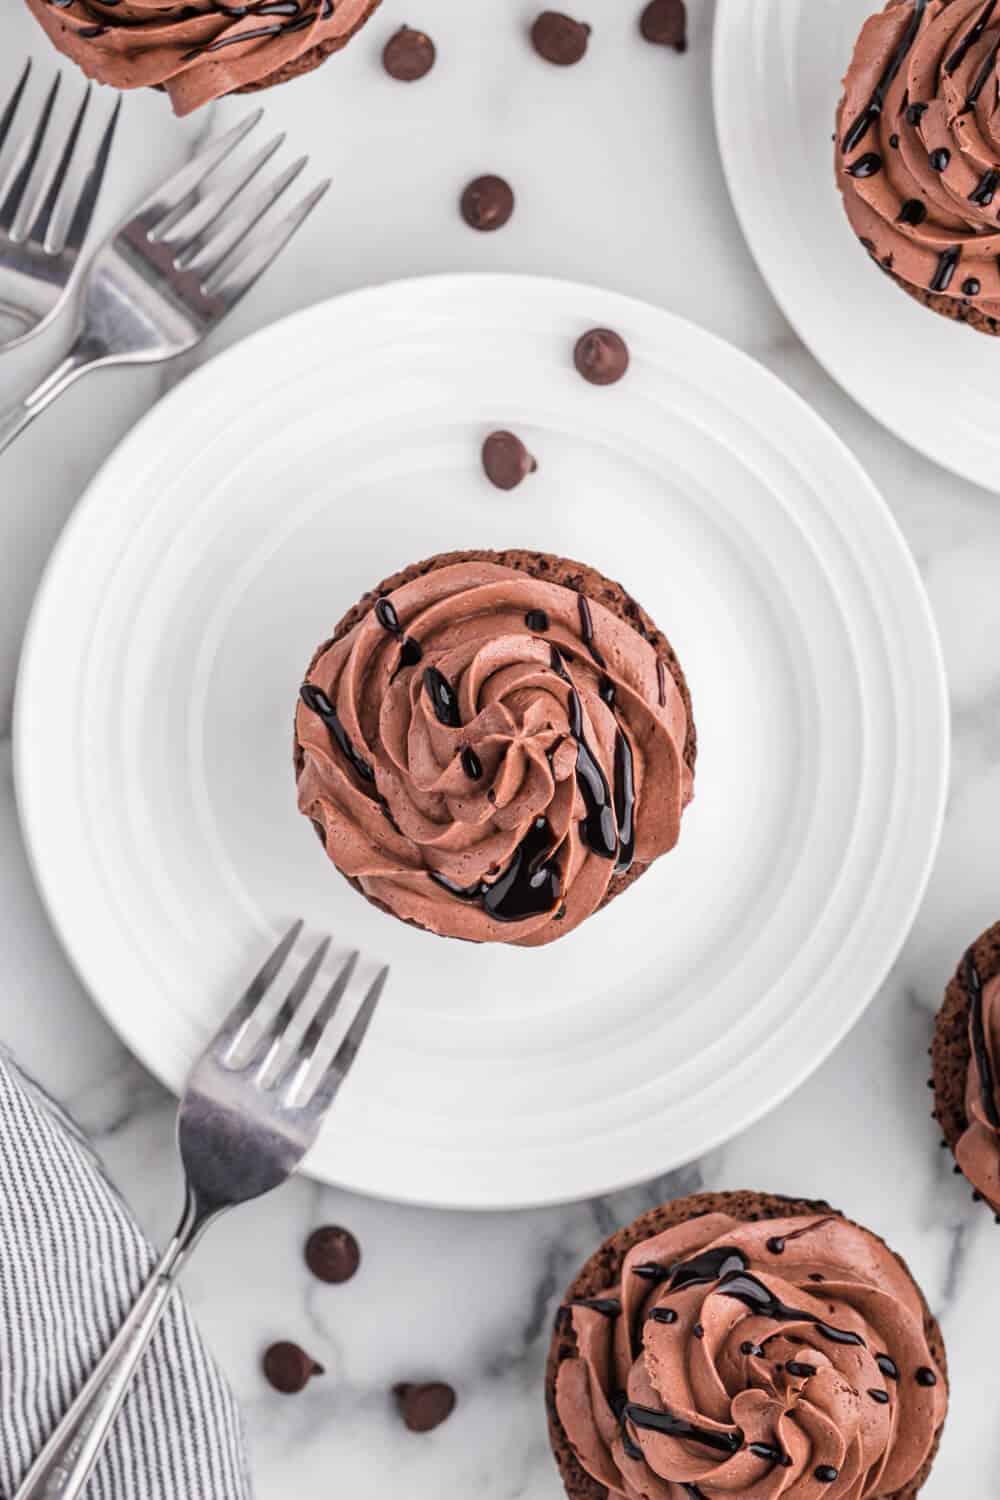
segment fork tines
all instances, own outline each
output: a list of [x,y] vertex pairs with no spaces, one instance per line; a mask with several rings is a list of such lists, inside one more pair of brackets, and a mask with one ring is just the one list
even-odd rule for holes
[[[314,1114],[325,1113],[350,1070],[365,1037],[389,975],[388,965],[377,972],[332,1058],[324,1068],[306,1098],[300,1096],[324,1048],[361,956],[355,950],[342,961],[332,982],[325,990],[315,983],[331,946],[326,937],[311,952],[276,1013],[260,1028],[261,1015],[271,1009],[268,996],[302,934],[303,924],[298,920],[282,938],[227,1019],[209,1048],[217,1064],[252,1076],[261,1087],[278,1092],[286,1105],[296,1104]],[[247,1055],[244,1045],[253,1032],[258,1032]]]
[[156,253],[156,266],[178,277],[187,272],[181,291],[192,275],[206,298],[220,300],[228,309],[246,292],[280,252],[329,189],[331,180],[324,179],[279,219],[270,211],[308,164],[309,156],[302,156],[267,181],[251,186],[285,141],[281,132],[241,162],[234,153],[261,121],[264,111],[260,108],[207,145],[143,203],[124,233],[135,249],[140,233]]
[[[0,234],[28,242],[44,250],[76,253],[82,247],[96,206],[120,116],[121,98],[116,102],[82,183],[73,199],[68,185],[91,100],[93,85],[86,85],[79,105],[60,145],[48,139],[63,77],[57,74],[34,121],[26,120],[24,135],[18,133],[32,67],[29,59],[0,117],[0,154],[10,144],[15,155],[9,177],[0,188]],[[65,201],[67,227],[58,246],[51,243],[52,228]],[[27,217],[22,234],[16,231],[21,218]]]

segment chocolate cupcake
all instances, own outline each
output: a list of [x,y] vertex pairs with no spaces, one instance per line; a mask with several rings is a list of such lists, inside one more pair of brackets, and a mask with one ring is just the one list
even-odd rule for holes
[[185,115],[226,94],[251,92],[283,83],[310,71],[343,47],[377,7],[379,0],[293,0],[265,7],[228,5],[219,0],[196,0],[179,7],[160,0],[25,0],[29,8],[58,49],[78,64],[88,77],[121,89],[157,87],[168,92],[176,115]]
[[875,1236],[820,1202],[747,1192],[693,1195],[650,1211],[606,1241],[574,1279],[558,1317],[547,1369],[546,1394],[551,1441],[570,1500],[655,1496],[659,1500],[732,1500],[755,1494],[801,1496],[803,1500],[911,1500],[928,1478],[946,1414],[948,1395],[946,1358],[940,1330],[904,1263]]
[[677,842],[683,812],[693,793],[696,738],[687,683],[670,643],[626,590],[591,568],[549,554],[513,550],[456,552],[430,558],[388,578],[347,612],[309,665],[295,721],[295,760],[300,810],[311,819],[333,863],[375,906],[436,935],[537,947],[566,935],[624,890]]
[[947,990],[936,1023],[932,1050],[935,1115],[958,1166],[979,1197],[1000,1217],[1000,998],[1000,922],[983,933],[962,958]]
[[893,0],[864,24],[846,75],[836,126],[836,175],[851,226],[874,262],[914,298],[936,312],[993,336],[1000,330],[1000,196],[1000,120],[996,108],[1000,38],[1000,8],[985,0]]

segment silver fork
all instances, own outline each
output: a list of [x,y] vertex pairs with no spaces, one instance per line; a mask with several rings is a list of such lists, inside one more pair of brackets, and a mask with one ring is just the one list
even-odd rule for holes
[[[0,201],[0,312],[18,329],[9,339],[0,338],[0,353],[36,334],[56,315],[65,300],[98,200],[119,119],[121,100],[114,107],[73,205],[66,204],[70,216],[64,234],[53,234],[64,198],[69,198],[68,181],[91,99],[92,87],[88,85],[61,148],[45,149],[62,77],[57,74],[34,124],[19,141],[16,130],[32,66],[29,59],[0,118],[0,151],[16,141],[10,182]],[[33,215],[21,231],[18,226],[25,209]],[[31,194],[45,190],[38,204],[31,206]]]
[[[389,975],[387,966],[377,973],[334,1056],[313,1086],[309,1085],[331,1023],[353,975],[359,954],[351,954],[318,1004],[311,996],[331,940],[324,939],[305,963],[278,1012],[261,1026],[269,992],[299,938],[303,923],[297,922],[280,942],[193,1069],[178,1110],[178,1143],[186,1181],[186,1201],[178,1230],[122,1328],[29,1471],[14,1500],[77,1500],[102,1450],[141,1359],[165,1311],[176,1280],[204,1231],[225,1211],[277,1188],[293,1173],[312,1144],[357,1055]],[[309,1020],[297,1041],[288,1039],[295,1020]]]
[[227,174],[218,170],[264,116],[260,109],[206,147],[139,208],[100,248],[85,273],[76,336],[63,361],[28,397],[0,417],[0,453],[81,375],[104,366],[161,362],[188,351],[203,340],[235,306],[280,253],[330,187],[329,179],[321,182],[285,215],[275,219],[269,212],[309,161],[304,155],[256,191],[249,191],[251,183],[285,139],[279,135]]

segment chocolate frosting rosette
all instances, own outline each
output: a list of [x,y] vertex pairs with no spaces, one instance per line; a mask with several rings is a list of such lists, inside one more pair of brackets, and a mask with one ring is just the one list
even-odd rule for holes
[[173,0],[26,0],[29,8],[57,47],[79,65],[89,77],[120,89],[162,87],[168,92],[177,115],[184,115],[223,95],[281,81],[317,63],[346,43],[377,6],[378,0],[249,0],[243,4],[226,4],[221,0],[193,0],[180,6]]
[[568,934],[678,840],[682,811],[692,796],[694,740],[686,683],[667,644],[626,593],[593,571],[541,554],[450,554],[397,575],[349,615],[309,668],[295,722],[299,808],[313,821],[334,864],[373,902],[407,922],[445,936],[536,946]]
[[[775,1213],[776,1201],[759,1195],[718,1194],[698,1198],[654,1212],[606,1244],[573,1285],[550,1360],[549,1397],[557,1456],[573,1500],[600,1494],[639,1500],[861,1500],[915,1495],[930,1463],[946,1412],[947,1392],[939,1332],[904,1264],[876,1237],[820,1205],[815,1212]],[[727,1211],[729,1199],[734,1207],[753,1214],[753,1222]],[[615,1280],[601,1286],[600,1273],[614,1266]],[[657,1214],[676,1221],[657,1232]]]
[[836,129],[836,172],[848,217],[858,237],[882,268],[929,305],[991,332],[1000,313],[1000,110],[996,67],[1000,53],[1000,3],[996,0],[890,0],[885,9],[865,22],[846,75]]
[[935,1112],[946,1143],[953,1151],[957,1165],[980,1198],[984,1199],[1000,1221],[1000,922],[984,932],[965,953],[948,987],[936,1023],[932,1052],[934,1063]]

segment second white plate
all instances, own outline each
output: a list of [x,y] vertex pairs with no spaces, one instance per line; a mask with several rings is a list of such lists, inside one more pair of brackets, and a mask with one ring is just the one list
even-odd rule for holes
[[[29,847],[55,922],[84,979],[128,1044],[174,1088],[266,948],[294,913],[394,969],[373,1035],[310,1163],[318,1177],[393,1198],[470,1208],[537,1204],[609,1191],[693,1158],[758,1116],[807,1076],[859,1015],[894,959],[919,902],[939,835],[947,768],[947,710],[938,647],[920,580],[888,511],[853,458],[820,420],[770,374],[704,332],[643,304],[576,285],[503,277],[446,278],[381,288],[313,308],[223,355],[169,394],[112,457],[77,510],[49,566],[26,644],[15,719],[18,791]],[[295,805],[290,727],[300,677],[315,645],[349,604],[393,568],[442,549],[515,544],[582,559],[627,582],[674,641],[691,683],[700,737],[697,786],[678,849],[576,934],[543,950],[484,949],[419,934],[372,908],[335,873]],[[595,323],[619,328],[634,353],[628,378],[612,389],[589,388],[571,367],[574,339]],[[477,464],[482,435],[496,425],[518,429],[540,461],[539,473],[510,496],[489,488]]]
[[832,135],[842,79],[862,25],[882,0],[751,0],[720,0],[715,21],[714,89],[717,130],[730,191],[747,240],[763,274],[788,319],[816,357],[855,400],[905,442],[960,475],[1000,492],[1000,343],[938,316],[912,300],[872,265],[849,227],[834,180]]

